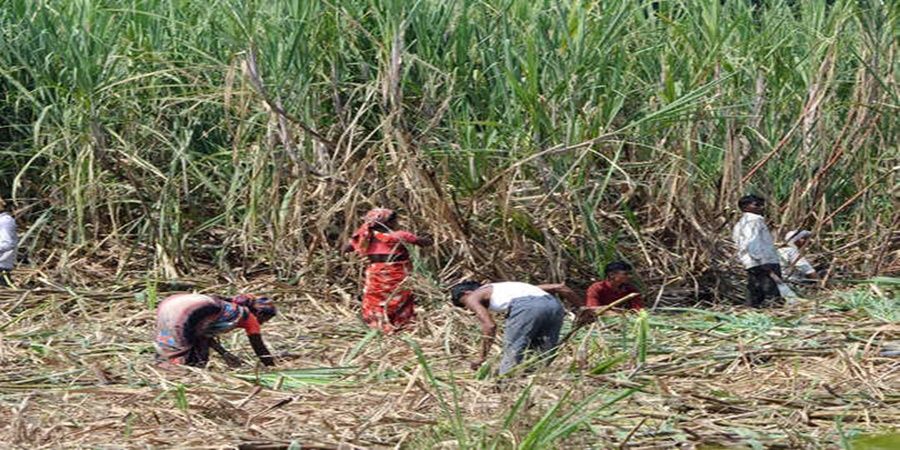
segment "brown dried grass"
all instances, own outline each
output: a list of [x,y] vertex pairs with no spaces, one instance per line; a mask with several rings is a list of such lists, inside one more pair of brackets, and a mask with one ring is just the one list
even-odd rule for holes
[[[289,288],[262,277],[243,286],[243,290],[271,292],[281,305],[279,318],[264,327],[264,336],[273,351],[284,356],[275,372],[313,368],[352,367],[334,376],[332,384],[276,388],[262,387],[232,375],[254,376],[259,367],[228,370],[216,356],[206,370],[187,368],[160,370],[153,361],[152,340],[154,313],[133,296],[143,285],[124,284],[90,292],[52,288],[0,291],[2,311],[0,440],[16,448],[287,448],[293,441],[307,448],[457,448],[442,401],[452,397],[449,384],[456,386],[457,401],[450,405],[473,431],[478,447],[498,438],[501,448],[514,448],[543,415],[568,394],[576,402],[599,390],[615,393],[632,387],[639,391],[590,420],[590,426],[557,443],[559,447],[577,446],[659,448],[682,444],[690,448],[711,444],[733,446],[756,442],[771,448],[811,448],[839,443],[836,422],[859,431],[889,430],[900,421],[897,359],[879,356],[880,343],[900,339],[898,324],[874,321],[854,312],[815,311],[812,303],[768,313],[771,317],[795,320],[798,326],[771,328],[764,338],[717,331],[715,324],[701,331],[677,315],[656,315],[670,327],[655,327],[649,359],[640,367],[628,361],[603,374],[589,375],[588,369],[614,352],[623,323],[609,318],[569,341],[555,363],[532,374],[500,383],[476,379],[466,366],[478,340],[473,318],[447,305],[439,287],[417,277],[421,322],[408,336],[420,346],[442,388],[430,382],[411,347],[398,337],[375,337],[357,352],[353,349],[368,335],[357,316],[354,286]],[[223,341],[249,362],[253,353],[239,332]],[[509,430],[500,428],[528,383],[534,384]],[[178,386],[183,386],[186,403],[179,407]],[[205,291],[223,291],[227,286],[208,284]]]

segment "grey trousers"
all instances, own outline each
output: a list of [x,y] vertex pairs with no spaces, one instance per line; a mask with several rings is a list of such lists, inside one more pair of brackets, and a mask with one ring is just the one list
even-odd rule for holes
[[499,368],[500,376],[512,369],[522,361],[525,353],[530,350],[538,352],[541,357],[554,350],[558,342],[564,315],[564,309],[560,303],[554,296],[533,296],[516,298],[511,302],[505,330],[503,352]]

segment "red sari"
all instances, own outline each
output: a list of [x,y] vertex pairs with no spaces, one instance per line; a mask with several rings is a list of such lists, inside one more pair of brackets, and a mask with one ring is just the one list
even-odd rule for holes
[[403,284],[412,270],[408,253],[403,243],[417,243],[419,239],[416,235],[403,231],[395,231],[383,232],[372,229],[371,225],[375,221],[369,221],[355,233],[350,242],[353,247],[361,256],[369,258],[378,257],[384,262],[370,262],[365,271],[365,285],[363,295],[362,318],[371,328],[378,329],[388,334],[406,328],[416,318],[413,293]]
[[403,285],[410,272],[410,265],[409,260],[405,261],[378,263],[371,263],[367,266],[363,298],[362,313],[363,320],[372,328],[379,329],[388,334],[406,327],[416,318],[413,293]]

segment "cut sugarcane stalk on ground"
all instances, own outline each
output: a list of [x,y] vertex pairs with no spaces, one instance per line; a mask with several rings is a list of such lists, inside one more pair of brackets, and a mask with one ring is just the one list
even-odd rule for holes
[[[811,257],[864,279],[900,276],[897,161],[900,115],[888,113],[896,103],[896,2],[666,2],[510,2],[373,0],[236,2],[114,1],[98,2],[6,1],[0,11],[0,91],[0,194],[15,203],[23,261],[11,274],[19,290],[0,290],[0,441],[14,448],[100,448],[114,443],[141,448],[220,448],[252,443],[318,448],[805,448],[853,448],[853,437],[897,428],[896,355],[900,318],[895,286],[803,290],[816,308],[743,308],[744,271],[732,267],[725,230],[740,194],[765,191],[781,226],[811,226],[820,243]],[[589,280],[613,256],[634,262],[643,285],[661,286],[672,273],[682,277],[655,296],[644,364],[625,370],[614,361],[633,348],[633,315],[619,317],[621,326],[582,327],[551,365],[497,387],[458,370],[457,354],[472,353],[470,317],[446,305],[444,287],[459,278]],[[205,369],[159,370],[153,359],[153,305],[173,290],[270,292],[282,311],[264,330],[273,351],[299,355],[268,368],[230,370],[217,360]],[[361,267],[334,254],[360,213],[377,206],[405,208],[414,226],[432,233],[441,245],[412,259],[419,326],[407,335],[421,351],[394,337],[370,334],[358,320]],[[571,342],[589,346],[595,374],[576,368]],[[221,343],[240,356],[253,355],[240,335]],[[604,407],[646,382],[647,391]]]
[[[565,343],[577,332],[594,321],[592,320],[578,320],[581,313],[590,309],[584,307],[576,316],[576,322],[574,326],[559,342],[558,346],[561,346]],[[594,318],[631,299],[641,295],[638,293],[631,293],[609,304],[599,308],[591,308]]]

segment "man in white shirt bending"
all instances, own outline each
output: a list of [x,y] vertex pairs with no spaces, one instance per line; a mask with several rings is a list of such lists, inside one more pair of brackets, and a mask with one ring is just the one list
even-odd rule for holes
[[819,279],[819,274],[801,252],[802,248],[808,243],[811,236],[811,232],[807,230],[795,230],[788,232],[785,236],[785,241],[786,245],[778,249],[782,270],[784,274],[784,278],[791,281],[800,282]]
[[767,299],[772,299],[774,304],[780,305],[782,302],[776,281],[781,282],[780,259],[771,234],[766,224],[763,216],[765,209],[765,199],[754,195],[747,195],[740,199],[738,205],[743,212],[741,219],[734,225],[732,237],[737,247],[737,258],[746,269],[748,278],[747,284],[748,294],[746,305],[759,308],[763,307]]
[[10,278],[10,272],[13,268],[16,260],[17,236],[16,231],[17,231],[15,219],[7,209],[4,200],[0,197],[0,287],[5,287],[12,286],[12,282]]
[[[540,357],[550,357],[558,342],[565,311],[559,300],[551,294],[557,294],[574,308],[583,307],[583,301],[568,287],[563,284],[548,284],[536,285],[520,282],[500,282],[483,285],[469,280],[451,287],[451,300],[455,306],[467,308],[475,313],[481,324],[482,332],[482,340],[479,355],[471,364],[472,370],[477,370],[484,362],[493,343],[496,332],[496,324],[489,311],[506,312],[507,316],[504,338],[502,357],[499,368],[500,375],[505,374],[522,362],[524,355],[527,351],[536,351]],[[579,314],[579,320],[588,320],[589,312],[583,309]]]

